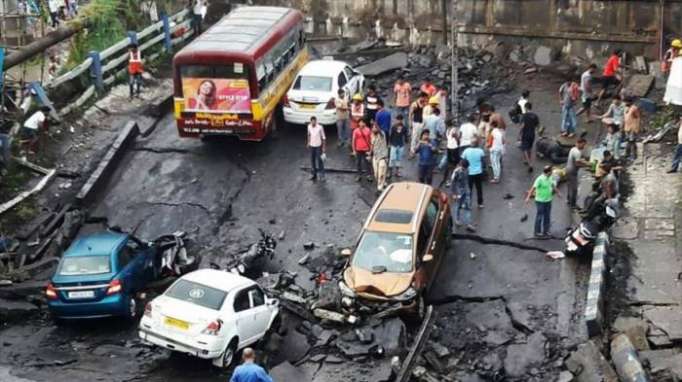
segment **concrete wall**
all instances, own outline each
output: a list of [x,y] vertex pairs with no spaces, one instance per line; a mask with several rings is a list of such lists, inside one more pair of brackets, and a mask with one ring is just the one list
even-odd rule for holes
[[[471,0],[457,0],[458,23],[461,27],[461,42],[481,46],[488,46],[501,41],[508,44],[535,45],[541,44],[552,47],[568,56],[579,57],[588,60],[600,58],[615,47],[621,47],[633,54],[643,54],[654,61],[659,57],[661,14],[663,15],[665,45],[675,36],[682,36],[682,0]],[[381,36],[394,40],[416,44],[442,43],[442,0],[252,0],[252,4],[293,6],[306,12],[310,19],[309,29],[316,34],[360,38]],[[452,0],[446,0],[448,22],[451,18]]]

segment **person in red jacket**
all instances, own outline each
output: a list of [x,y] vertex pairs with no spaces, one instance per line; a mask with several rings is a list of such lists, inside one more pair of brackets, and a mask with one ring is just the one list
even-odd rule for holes
[[622,79],[621,66],[623,66],[621,62],[621,57],[624,52],[620,49],[615,49],[607,61],[604,67],[601,79],[602,87],[597,99],[597,103],[599,103],[608,89],[611,87],[618,89]]
[[132,99],[134,95],[134,88],[136,84],[135,94],[139,97],[142,78],[142,74],[144,70],[144,67],[140,52],[137,45],[133,43],[129,47],[129,60],[128,67],[129,79],[130,99]]

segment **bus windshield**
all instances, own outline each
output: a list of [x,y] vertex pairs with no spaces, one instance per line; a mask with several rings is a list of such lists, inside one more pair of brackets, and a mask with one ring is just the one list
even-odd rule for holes
[[183,96],[185,100],[185,111],[191,111],[225,113],[251,113],[251,97],[249,85],[249,73],[248,66],[237,62],[224,65],[183,65],[180,69]]

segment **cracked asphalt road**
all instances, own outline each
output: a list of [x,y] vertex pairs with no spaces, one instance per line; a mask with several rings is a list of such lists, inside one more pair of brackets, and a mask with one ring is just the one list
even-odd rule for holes
[[[352,244],[375,198],[374,188],[365,182],[360,186],[351,174],[328,174],[326,182],[313,184],[299,167],[309,165],[302,127],[289,127],[268,140],[257,144],[223,140],[208,142],[178,139],[173,118],[170,113],[164,117],[150,137],[139,137],[135,148],[127,154],[110,180],[107,190],[94,204],[91,215],[109,217],[109,224],[132,230],[145,239],[179,230],[187,231],[203,255],[202,264],[217,263],[227,254],[241,252],[258,239],[258,227],[277,235],[284,230],[285,239],[279,242],[276,257],[266,266],[273,271],[284,269],[299,272],[298,282],[305,287],[310,281],[308,271],[296,263],[304,254],[303,243],[314,241],[319,252],[328,244],[344,247]],[[506,341],[493,340],[494,347],[479,346],[497,328],[476,327],[480,334],[462,337],[457,344],[448,344],[455,349],[484,349],[471,354],[477,357],[493,351],[503,360],[508,346],[515,352],[525,350],[520,346],[535,333],[561,340],[568,346],[581,336],[578,297],[582,298],[580,266],[570,259],[560,262],[548,262],[541,253],[512,246],[483,244],[474,240],[456,239],[429,298],[439,303],[441,316],[436,322],[442,337],[457,338],[463,327],[449,320],[469,317],[469,322],[484,314],[510,315],[515,335]],[[30,381],[68,382],[85,380],[126,381],[141,379],[148,381],[225,381],[228,374],[214,369],[207,362],[157,349],[151,350],[139,343],[135,326],[106,320],[58,328],[45,317],[6,327],[0,331],[0,376],[7,372]],[[551,249],[562,248],[559,240],[531,241],[534,207],[523,207],[523,195],[542,166],[538,163],[532,176],[520,163],[520,154],[513,143],[518,131],[514,126],[509,129],[502,184],[485,186],[485,209],[473,212],[482,237]],[[336,149],[333,129],[327,129],[330,140],[327,166],[338,168],[353,167],[346,151]],[[558,238],[571,221],[564,202],[559,200],[553,210],[553,231]],[[537,103],[535,108],[543,121],[557,120],[557,106]],[[500,96],[495,101],[505,111],[516,97]],[[550,99],[551,92],[538,89],[531,97]],[[531,217],[526,223],[519,222],[525,212]],[[406,173],[415,175],[414,162]],[[514,196],[509,200],[502,198],[506,192]]]

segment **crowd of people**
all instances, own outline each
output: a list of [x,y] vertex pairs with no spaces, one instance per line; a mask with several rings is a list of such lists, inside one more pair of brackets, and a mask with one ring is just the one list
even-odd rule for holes
[[[442,177],[437,185],[450,189],[453,199],[452,210],[454,223],[471,231],[476,230],[471,218],[474,193],[478,209],[484,208],[484,183],[501,183],[503,176],[503,159],[508,146],[507,119],[491,104],[482,100],[460,126],[447,117],[448,89],[439,89],[426,77],[417,90],[402,76],[395,83],[389,109],[374,85],[369,85],[366,94],[347,94],[341,88],[336,97],[338,148],[346,147],[355,161],[358,181],[375,182],[377,195],[384,190],[390,180],[404,177],[403,167],[406,160],[416,162],[418,181],[429,185],[433,183],[435,173],[441,173]],[[616,169],[614,161],[620,160],[623,144],[627,158],[636,157],[635,142],[640,131],[641,113],[634,99],[621,92],[622,71],[621,50],[616,48],[607,60],[601,76],[597,76],[597,65],[590,63],[580,75],[564,82],[558,89],[561,110],[560,135],[575,146],[570,149],[564,168],[545,166],[526,195],[526,201],[534,200],[537,208],[534,233],[538,237],[550,236],[551,201],[559,194],[557,186],[559,178],[567,182],[566,196],[569,207],[577,209],[578,172],[580,168],[594,167],[598,179]],[[534,171],[534,149],[537,137],[541,132],[540,118],[534,113],[529,91],[524,89],[514,108],[509,111],[509,118],[519,133],[516,142],[529,173]],[[585,160],[586,139],[576,136],[582,114],[586,125],[600,120],[606,137],[603,158],[595,165]],[[311,149],[312,181],[323,178],[325,150],[324,131],[313,118],[308,128],[307,146]],[[609,96],[613,100],[603,108],[600,103]],[[598,105],[604,112],[596,113]]]

